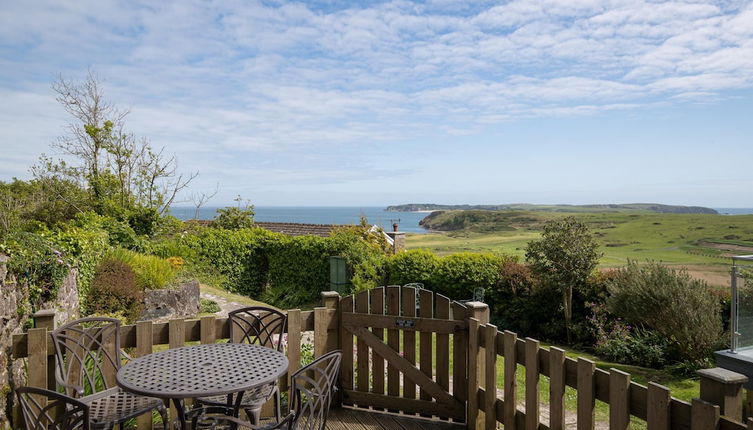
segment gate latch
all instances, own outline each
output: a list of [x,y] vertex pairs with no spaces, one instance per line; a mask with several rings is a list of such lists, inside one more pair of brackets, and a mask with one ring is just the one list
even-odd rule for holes
[[402,319],[396,319],[395,321],[395,325],[400,328],[412,328],[416,325],[414,320]]

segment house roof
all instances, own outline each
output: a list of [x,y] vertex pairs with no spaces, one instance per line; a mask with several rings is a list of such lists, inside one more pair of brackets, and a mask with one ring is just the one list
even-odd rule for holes
[[[268,230],[273,232],[285,234],[291,236],[296,236],[313,235],[323,237],[328,237],[333,230],[340,227],[345,227],[348,225],[326,224],[313,224],[297,223],[275,222],[263,222],[255,221],[254,226]],[[190,220],[190,222],[206,226],[210,226],[214,220]]]
[[295,223],[273,222],[254,222],[255,226],[263,228],[273,232],[282,233],[291,236],[313,235],[323,237],[328,237],[335,228],[342,227],[342,225],[324,224],[311,224]]

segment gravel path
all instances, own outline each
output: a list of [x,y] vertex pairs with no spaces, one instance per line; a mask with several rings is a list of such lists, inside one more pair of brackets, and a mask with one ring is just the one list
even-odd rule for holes
[[239,308],[244,307],[244,305],[209,293],[201,292],[200,297],[204,299],[211,300],[217,303],[221,310],[216,315],[218,318],[227,317],[229,312]]

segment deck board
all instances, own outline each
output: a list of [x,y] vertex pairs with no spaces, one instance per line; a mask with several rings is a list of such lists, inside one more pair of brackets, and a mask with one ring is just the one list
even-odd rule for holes
[[414,430],[426,430],[430,429],[453,430],[458,430],[465,429],[464,424],[450,423],[443,421],[422,419],[376,412],[346,408],[333,408],[330,412],[327,422],[327,430]]

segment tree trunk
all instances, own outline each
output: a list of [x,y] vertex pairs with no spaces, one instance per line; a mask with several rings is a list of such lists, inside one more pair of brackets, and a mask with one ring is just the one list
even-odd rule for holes
[[566,332],[566,336],[568,344],[572,343],[571,342],[571,331],[572,307],[573,286],[567,286],[563,291],[563,308],[565,324]]

